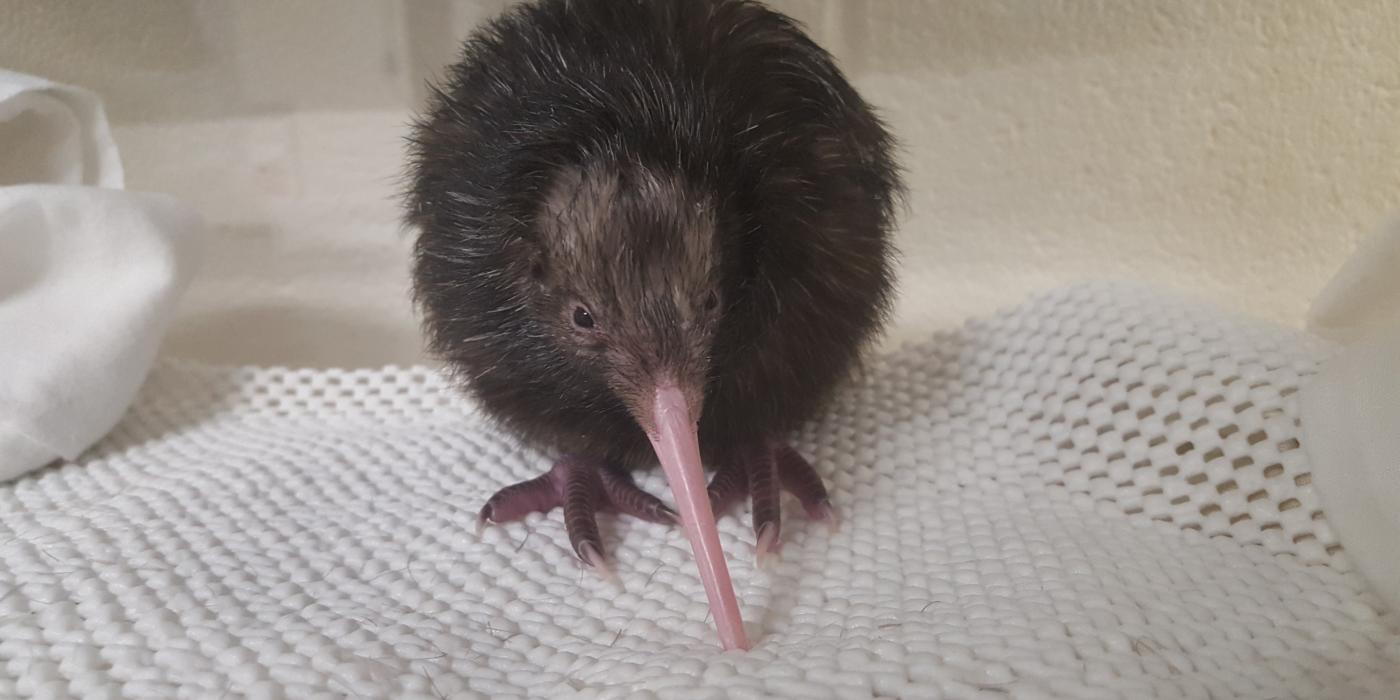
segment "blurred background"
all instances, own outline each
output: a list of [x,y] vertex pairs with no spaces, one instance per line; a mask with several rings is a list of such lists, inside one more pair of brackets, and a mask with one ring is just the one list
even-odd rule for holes
[[[1271,2],[1130,0],[1121,2],[997,0],[782,0],[771,4],[803,21],[889,121],[902,142],[912,195],[899,237],[904,259],[899,317],[886,342],[895,344],[1020,301],[1028,293],[1075,281],[1127,279],[1197,294],[1237,311],[1298,326],[1309,302],[1363,236],[1400,205],[1400,3],[1378,0]],[[497,0],[180,0],[139,2],[0,0],[0,66],[92,89],[105,100],[126,168],[128,189],[169,192],[198,207],[214,229],[205,262],[166,343],[171,354],[212,362],[320,366],[369,366],[420,361],[420,339],[408,295],[408,236],[398,222],[404,134],[429,78],[451,61],[462,36],[510,3]]]

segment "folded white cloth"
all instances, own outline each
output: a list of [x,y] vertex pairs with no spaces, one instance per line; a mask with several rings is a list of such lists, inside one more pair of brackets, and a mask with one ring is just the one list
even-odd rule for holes
[[123,192],[123,171],[99,100],[87,91],[0,70],[0,266],[0,480],[9,479],[60,458],[73,459],[109,431],[129,406],[150,368],[156,349],[194,265],[201,223],[195,213],[165,195]]
[[1393,609],[1400,611],[1400,223],[1398,219],[1367,239],[1319,297],[1310,314],[1311,330],[1352,344],[1326,364],[1301,391],[1302,424],[1305,445],[1313,465],[1313,477],[1332,524],[1359,569]]
[[39,183],[93,186],[120,189],[124,186],[124,174],[101,102],[94,94],[80,88],[52,83],[44,79],[0,69],[0,154],[0,185]]

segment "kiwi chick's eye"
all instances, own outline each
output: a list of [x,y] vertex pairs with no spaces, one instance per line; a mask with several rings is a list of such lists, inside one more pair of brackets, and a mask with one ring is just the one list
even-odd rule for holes
[[708,312],[713,312],[718,307],[719,301],[718,296],[716,292],[710,291],[706,297],[704,303],[704,310]]
[[583,306],[576,306],[573,312],[573,323],[578,327],[584,329],[589,329],[593,328],[595,324],[594,319],[590,311]]

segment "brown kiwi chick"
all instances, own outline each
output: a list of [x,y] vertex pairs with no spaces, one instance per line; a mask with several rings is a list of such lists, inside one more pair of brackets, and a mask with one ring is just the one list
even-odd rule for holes
[[[498,524],[561,505],[572,546],[582,561],[603,568],[605,555],[595,513],[613,511],[665,523],[677,513],[633,483],[629,470],[662,464],[696,556],[722,642],[727,648],[748,646],[713,518],[748,494],[760,557],[780,547],[779,489],[792,491],[812,518],[835,520],[821,477],[783,438],[817,413],[852,369],[887,315],[893,283],[890,234],[900,182],[887,131],[823,51],[787,18],[749,0],[543,0],[518,6],[471,36],[413,132],[407,219],[416,229],[415,291],[431,346],[491,416],[527,441],[560,455],[548,474],[500,490],[482,508],[481,520]],[[707,489],[701,461],[717,470]]]

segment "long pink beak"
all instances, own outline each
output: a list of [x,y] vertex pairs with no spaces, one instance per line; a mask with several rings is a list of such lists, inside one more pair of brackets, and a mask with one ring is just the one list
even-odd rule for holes
[[722,646],[726,649],[748,649],[748,643],[718,534],[700,458],[696,423],[691,417],[684,393],[673,384],[662,384],[656,390],[653,406],[653,429],[649,436],[671,488],[699,570]]

